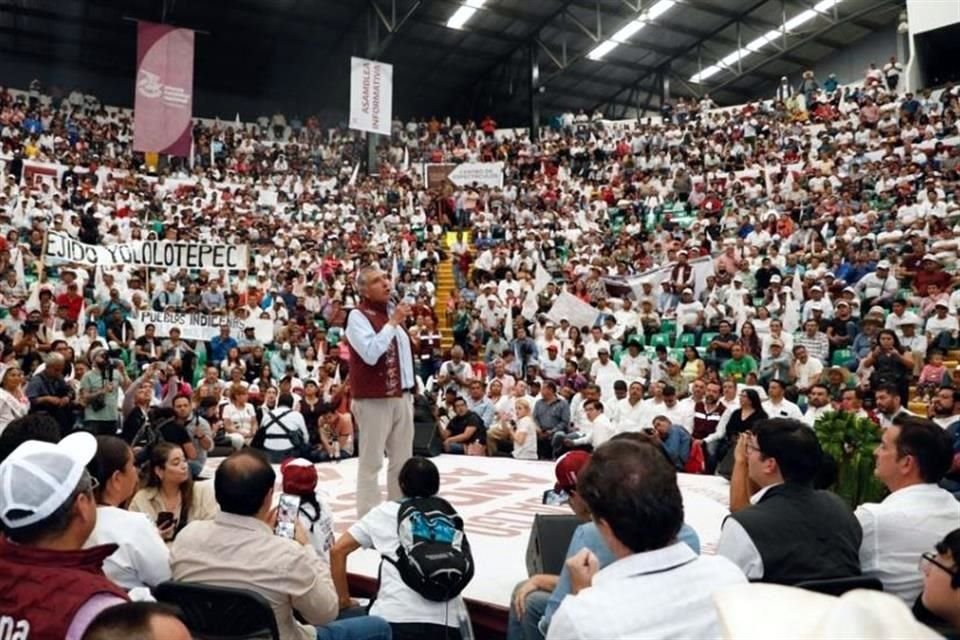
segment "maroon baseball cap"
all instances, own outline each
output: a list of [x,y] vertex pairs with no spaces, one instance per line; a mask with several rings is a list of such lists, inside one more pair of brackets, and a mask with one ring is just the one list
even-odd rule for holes
[[591,454],[584,451],[575,450],[568,452],[560,457],[557,461],[555,467],[556,482],[555,489],[558,491],[564,491],[568,493],[576,488],[578,476],[589,462],[591,458]]

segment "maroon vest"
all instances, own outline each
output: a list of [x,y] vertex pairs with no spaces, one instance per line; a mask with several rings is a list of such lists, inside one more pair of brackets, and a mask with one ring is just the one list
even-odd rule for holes
[[[368,365],[355,350],[353,345],[348,343],[350,358],[348,377],[352,397],[356,399],[375,398],[392,398],[401,397],[405,391],[402,382],[398,341],[394,339],[375,365]],[[372,326],[374,332],[379,333],[390,320],[385,306],[374,305],[364,300],[349,313],[362,313]]]
[[74,551],[53,551],[18,545],[0,538],[0,612],[5,617],[12,617],[15,632],[22,627],[28,632],[23,637],[42,639],[64,639],[76,612],[94,595],[105,594],[127,599],[127,593],[106,578],[102,570],[103,561],[119,548],[115,543]]

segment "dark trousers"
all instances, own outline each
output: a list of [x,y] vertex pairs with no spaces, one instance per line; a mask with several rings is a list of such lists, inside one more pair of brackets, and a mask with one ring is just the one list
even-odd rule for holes
[[461,640],[461,634],[459,628],[455,626],[448,626],[426,623],[391,623],[392,640]]
[[84,420],[84,429],[95,435],[116,435],[118,422],[115,420],[100,421],[96,420]]

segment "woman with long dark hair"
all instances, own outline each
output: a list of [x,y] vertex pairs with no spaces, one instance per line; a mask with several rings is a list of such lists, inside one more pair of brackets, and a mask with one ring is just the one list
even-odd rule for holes
[[762,406],[759,394],[755,389],[742,389],[739,394],[739,407],[722,418],[714,434],[707,437],[706,442],[719,440],[715,458],[718,462],[716,468],[716,473],[730,479],[733,467],[735,446],[740,434],[752,430],[754,425],[768,417]]
[[883,329],[877,335],[877,345],[862,362],[864,367],[873,367],[873,372],[870,378],[870,382],[872,389],[884,383],[896,384],[903,404],[907,405],[909,393],[909,382],[912,377],[915,365],[911,352],[903,348],[896,333],[888,329]]
[[761,343],[755,327],[752,322],[747,321],[743,323],[740,333],[739,342],[744,350],[745,354],[749,355],[759,362],[761,359]]
[[213,492],[211,482],[194,483],[184,453],[180,447],[167,442],[162,442],[152,447],[143,485],[130,502],[130,510],[145,513],[157,525],[164,540],[169,544],[190,521],[212,519],[219,510]]
[[[133,451],[127,443],[115,436],[97,436],[97,453],[87,467],[91,475],[98,483],[93,492],[97,503],[97,523],[88,540],[88,545],[116,544],[119,548],[104,561],[103,569],[106,576],[117,585],[127,590],[142,587],[151,588],[171,578],[168,550],[161,536],[165,532],[143,514],[127,511],[126,505],[137,489],[138,477]],[[169,530],[174,525],[171,521],[164,526]]]

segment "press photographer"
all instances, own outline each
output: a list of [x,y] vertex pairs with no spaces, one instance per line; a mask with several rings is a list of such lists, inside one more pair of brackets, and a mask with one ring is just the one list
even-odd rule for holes
[[80,398],[84,406],[83,423],[85,429],[97,435],[115,435],[118,428],[120,391],[125,390],[129,384],[123,362],[116,358],[111,357],[111,353],[101,347],[92,350],[90,355],[91,369],[82,377],[80,385]]

